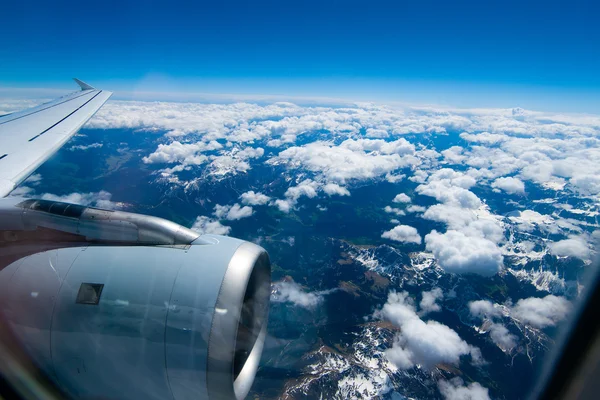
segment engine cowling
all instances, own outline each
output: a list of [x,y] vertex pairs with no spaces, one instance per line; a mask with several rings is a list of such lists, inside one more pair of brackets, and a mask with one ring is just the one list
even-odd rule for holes
[[0,271],[0,300],[2,316],[32,360],[67,394],[76,398],[143,399],[240,399],[246,397],[254,379],[265,339],[270,288],[270,265],[267,253],[255,244],[224,236],[202,235],[188,244],[153,245],[107,244],[96,242],[77,243],[33,253],[14,261]]

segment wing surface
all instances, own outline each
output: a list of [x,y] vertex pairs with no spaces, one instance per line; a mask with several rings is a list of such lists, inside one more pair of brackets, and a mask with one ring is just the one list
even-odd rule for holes
[[33,108],[17,112],[0,117],[0,197],[5,197],[68,141],[100,108],[112,94],[112,92],[97,89],[81,81],[75,79],[81,90]]

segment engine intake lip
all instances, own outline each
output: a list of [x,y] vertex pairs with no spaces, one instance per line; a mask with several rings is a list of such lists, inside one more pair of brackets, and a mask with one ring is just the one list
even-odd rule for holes
[[237,249],[231,259],[221,285],[215,307],[209,339],[207,365],[207,388],[210,399],[243,399],[248,394],[257,371],[266,335],[270,293],[271,274],[269,258],[265,250],[254,244],[246,242]]

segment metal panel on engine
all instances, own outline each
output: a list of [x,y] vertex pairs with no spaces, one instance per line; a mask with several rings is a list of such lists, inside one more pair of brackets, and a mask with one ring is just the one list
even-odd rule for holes
[[[57,377],[67,392],[77,397],[112,398],[132,398],[159,399],[172,398],[166,374],[164,337],[168,303],[178,269],[185,257],[185,251],[169,248],[147,247],[99,247],[88,247],[74,263],[60,292],[53,321],[52,352]],[[97,305],[76,303],[82,283],[103,285]]]

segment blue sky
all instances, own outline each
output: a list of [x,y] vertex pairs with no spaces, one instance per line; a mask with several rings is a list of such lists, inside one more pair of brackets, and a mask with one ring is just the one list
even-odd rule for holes
[[0,29],[0,84],[5,87],[43,87],[72,88],[69,78],[74,76],[125,95],[133,91],[268,94],[288,96],[324,96],[363,100],[438,103],[460,106],[521,106],[529,108],[590,112],[600,110],[600,24],[596,21],[600,8],[597,1],[479,1],[356,1],[148,2],[22,2],[3,5]]

